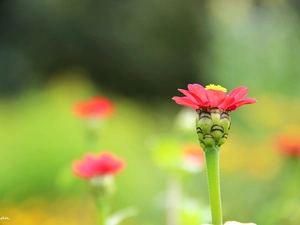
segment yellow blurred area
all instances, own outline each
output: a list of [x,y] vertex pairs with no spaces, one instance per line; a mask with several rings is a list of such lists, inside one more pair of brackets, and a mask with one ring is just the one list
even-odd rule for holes
[[224,173],[233,173],[238,172],[243,173],[247,173],[251,176],[257,179],[270,179],[277,173],[280,168],[280,158],[272,148],[269,140],[265,140],[265,143],[254,143],[257,145],[245,144],[245,140],[247,140],[247,136],[243,137],[239,136],[237,137],[231,134],[229,139],[226,143],[221,149],[221,171]]
[[[55,224],[68,225],[93,224],[95,223],[95,215],[91,212],[94,212],[93,208],[85,203],[83,203],[86,208],[85,209],[73,200],[67,199],[55,201],[51,201],[44,199],[32,198],[18,205],[13,205],[9,207],[2,207],[0,210],[2,215],[4,215],[10,220],[2,220],[1,224],[5,225],[6,224],[18,225],[22,224],[27,225],[51,225]],[[84,211],[79,211],[80,206]]]
[[264,144],[261,145],[250,149],[249,148],[248,154],[250,151],[251,159],[248,155],[247,159],[248,159],[245,163],[245,170],[251,175],[259,179],[269,179],[276,175],[276,173],[280,170],[281,166],[280,156],[273,151],[268,145]]
[[300,112],[300,99],[290,96],[285,96],[278,93],[271,93],[265,94],[256,96],[259,100],[259,104],[263,107],[252,107],[244,111],[243,118],[248,120],[250,125],[255,126],[259,126],[260,129],[268,129],[281,130],[285,131],[289,127],[298,127],[297,124],[300,124],[300,118],[297,116]]
[[300,118],[297,116],[300,112],[300,99],[276,94],[269,94],[266,93],[257,95],[258,102],[257,106],[247,107],[240,116],[244,124],[247,124],[253,131],[248,130],[246,134],[235,121],[232,121],[233,125],[228,140],[221,150],[222,158],[223,161],[221,163],[222,171],[227,173],[239,171],[243,171],[259,179],[269,179],[276,175],[281,167],[281,161],[285,159],[275,151],[276,145],[276,134],[280,132],[295,136],[300,135],[300,122]]

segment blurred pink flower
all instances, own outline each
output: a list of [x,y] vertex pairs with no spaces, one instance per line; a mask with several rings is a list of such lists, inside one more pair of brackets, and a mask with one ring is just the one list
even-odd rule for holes
[[186,96],[182,97],[178,97],[176,96],[172,98],[176,103],[182,105],[190,107],[196,110],[207,110],[213,108],[217,108],[223,111],[232,111],[246,104],[253,104],[258,102],[253,98],[244,98],[248,92],[248,88],[242,86],[237,88],[232,91],[227,95],[226,92],[227,90],[219,85],[207,85],[204,89],[204,87],[198,84],[188,84],[188,90],[177,89]]
[[277,151],[282,154],[288,157],[300,157],[300,137],[296,137],[291,135],[285,134],[280,134],[276,136]]
[[75,114],[80,117],[84,118],[99,117],[105,118],[111,116],[114,110],[114,107],[112,102],[108,99],[104,97],[98,96],[86,101],[82,102],[78,102],[74,107]]
[[82,160],[77,160],[73,162],[73,168],[74,174],[82,178],[87,179],[98,176],[113,175],[115,175],[122,171],[125,166],[125,161],[116,157],[116,156],[109,152],[103,152],[97,155],[95,154],[88,153],[84,155]]

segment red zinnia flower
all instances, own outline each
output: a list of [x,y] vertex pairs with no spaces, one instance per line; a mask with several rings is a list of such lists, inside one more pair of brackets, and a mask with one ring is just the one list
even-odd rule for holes
[[232,111],[243,105],[257,103],[257,101],[253,98],[244,98],[248,92],[247,88],[243,86],[237,88],[232,91],[227,95],[226,93],[226,89],[218,85],[209,85],[205,88],[198,84],[188,84],[188,90],[177,89],[186,96],[184,97],[178,97],[176,96],[172,98],[176,103],[182,105],[190,107],[196,110],[206,110],[212,108],[217,108],[223,111]]
[[182,153],[185,163],[189,164],[193,166],[200,166],[204,165],[204,155],[203,150],[201,147],[194,145],[189,145],[184,149]]
[[291,157],[300,157],[300,137],[298,138],[295,137],[290,135],[285,134],[281,134],[276,137],[277,141],[277,148],[278,152],[286,156]]
[[114,109],[113,103],[108,99],[104,97],[96,97],[84,102],[80,102],[75,105],[74,109],[76,114],[80,117],[86,118],[89,117],[101,117],[105,118],[110,116],[113,113]]
[[97,155],[89,153],[84,155],[83,159],[81,161],[79,160],[73,162],[73,170],[75,174],[76,175],[82,178],[86,179],[98,176],[111,175],[115,175],[121,171],[124,167],[125,165],[125,161],[116,157],[112,153],[108,152],[104,152]]

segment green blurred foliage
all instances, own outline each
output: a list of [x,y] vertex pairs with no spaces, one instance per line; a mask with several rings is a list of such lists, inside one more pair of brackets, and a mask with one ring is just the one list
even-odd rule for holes
[[[93,202],[84,181],[72,175],[71,162],[87,152],[95,152],[110,150],[127,161],[127,167],[116,179],[117,191],[112,200],[113,212],[131,206],[138,208],[138,216],[126,219],[123,224],[154,224],[163,223],[165,215],[159,195],[166,189],[166,171],[161,169],[171,167],[179,160],[182,143],[191,142],[197,145],[197,139],[193,129],[174,123],[175,119],[184,120],[182,116],[176,116],[177,106],[171,102],[166,105],[158,105],[152,107],[106,92],[105,96],[109,97],[115,102],[116,111],[113,117],[104,122],[97,133],[98,140],[93,148],[89,150],[86,133],[86,121],[78,118],[73,114],[72,107],[76,102],[97,94],[105,94],[101,91],[94,89],[92,83],[77,74],[68,73],[58,79],[53,80],[41,91],[28,91],[24,96],[13,101],[2,99],[1,104],[1,127],[0,132],[3,159],[0,175],[2,182],[0,190],[3,197],[1,204],[8,216],[17,221],[15,213],[10,207],[17,208],[17,215],[30,214],[36,215],[36,206],[42,210],[42,215],[50,218],[53,213],[57,213],[55,208],[62,204],[73,204],[67,212],[58,214],[58,220],[68,220],[69,215],[73,215],[74,224],[80,221],[89,221],[86,216],[95,213]],[[279,172],[284,158],[280,158],[273,149],[272,138],[277,131],[293,130],[299,119],[277,115],[270,117],[270,110],[276,112],[286,107],[288,97],[282,96],[276,98],[256,92],[253,96],[259,100],[259,104],[242,108],[232,113],[233,125],[228,140],[221,150],[221,171],[223,204],[225,220],[233,219],[241,221],[266,221],[265,224],[272,224],[261,214],[261,210],[266,211],[266,215],[273,214],[269,207],[274,207],[284,214],[284,207],[272,206],[274,199],[279,199],[280,204],[286,204],[289,208],[298,203],[292,200],[284,201],[280,190],[290,188],[286,184],[278,185],[286,175]],[[205,172],[184,181],[188,194],[201,200],[204,204],[209,205]],[[168,137],[157,146],[165,153],[155,160],[149,146],[154,136]],[[31,201],[30,199],[39,199],[41,203],[35,203],[25,209],[22,205]],[[300,111],[298,99],[294,97],[295,113]],[[191,117],[190,124],[194,127],[194,114],[187,114]],[[81,207],[85,208],[77,217],[79,211]],[[288,167],[286,174],[293,169]],[[193,220],[193,217],[182,216]],[[292,179],[297,173],[286,180]],[[292,181],[291,186],[296,185]]]
[[[119,207],[144,205],[146,209],[141,209],[140,215],[146,217],[155,217],[153,211],[153,205],[149,203],[149,199],[143,199],[144,193],[132,190],[145,190],[151,195],[155,195],[157,188],[162,187],[163,182],[162,178],[153,166],[149,152],[145,147],[145,138],[157,131],[153,118],[149,119],[149,114],[156,115],[147,106],[137,105],[128,99],[120,99],[115,101],[116,107],[116,113],[113,118],[104,123],[105,129],[99,130],[98,135],[99,140],[95,149],[87,149],[86,130],[86,121],[76,118],[72,111],[73,104],[80,100],[85,99],[88,95],[92,95],[94,91],[83,80],[77,81],[74,77],[73,80],[66,79],[53,81],[43,92],[31,92],[27,95],[15,101],[4,101],[1,105],[1,135],[3,154],[6,163],[3,164],[0,176],[4,181],[0,191],[4,195],[3,200],[4,205],[8,202],[19,202],[34,196],[50,198],[73,196],[77,199],[76,195],[81,192],[83,181],[78,178],[74,178],[71,169],[71,162],[81,157],[85,152],[98,152],[106,150],[114,152],[127,161],[127,166],[124,172],[116,179],[119,191],[127,189],[126,193],[122,191],[116,194],[116,201]],[[145,176],[149,178],[141,182],[136,182]]]

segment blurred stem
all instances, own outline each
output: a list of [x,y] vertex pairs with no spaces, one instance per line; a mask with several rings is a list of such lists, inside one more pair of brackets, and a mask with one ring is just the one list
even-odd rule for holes
[[220,183],[219,162],[219,147],[213,147],[209,148],[206,148],[205,151],[206,166],[208,181],[209,192],[211,208],[212,220],[213,225],[223,225],[222,216],[221,196],[220,187]]
[[89,150],[94,150],[97,145],[97,134],[95,129],[89,128],[87,130],[87,145]]
[[93,150],[97,147],[98,141],[98,131],[101,125],[101,120],[100,122],[98,118],[90,118],[87,122],[86,134],[87,136],[87,146],[89,150]]
[[97,200],[98,215],[99,221],[99,225],[106,225],[106,223],[109,213],[109,209],[108,198],[106,197],[101,197],[97,199],[98,201]]
[[168,181],[167,194],[166,198],[167,216],[167,225],[180,225],[180,208],[179,210],[181,199],[181,184],[179,176],[171,175]]

